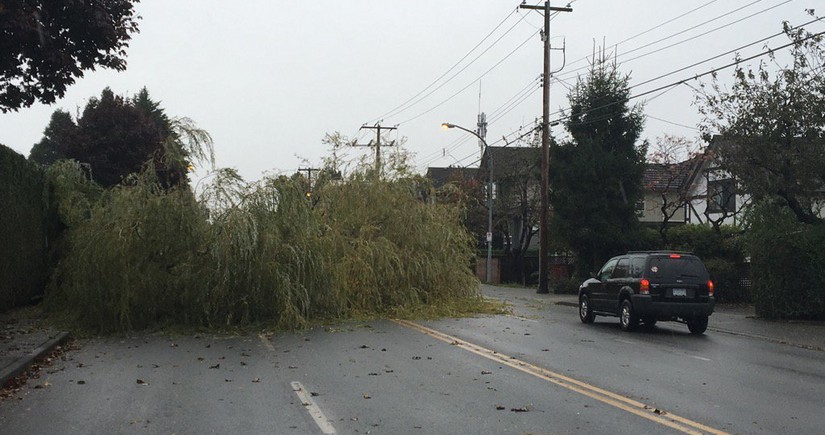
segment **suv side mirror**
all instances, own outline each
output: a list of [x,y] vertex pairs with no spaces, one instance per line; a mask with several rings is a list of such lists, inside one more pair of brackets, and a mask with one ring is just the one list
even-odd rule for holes
[[590,277],[596,279],[598,276],[596,271],[591,271],[590,273]]

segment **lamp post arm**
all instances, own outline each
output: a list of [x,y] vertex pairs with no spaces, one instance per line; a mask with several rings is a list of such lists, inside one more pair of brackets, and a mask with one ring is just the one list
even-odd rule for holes
[[487,251],[486,274],[486,281],[488,284],[492,283],[492,248],[493,214],[493,162],[491,152],[487,143],[485,139],[476,132],[455,124],[447,123],[443,123],[442,126],[448,128],[456,128],[471,134],[475,136],[483,143],[485,151],[490,152],[488,156],[489,174],[487,193],[488,221],[488,228]]

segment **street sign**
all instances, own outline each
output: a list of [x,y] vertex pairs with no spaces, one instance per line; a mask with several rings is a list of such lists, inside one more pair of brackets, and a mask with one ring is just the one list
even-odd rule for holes
[[486,241],[488,242],[492,242],[493,236],[492,237],[492,232],[487,232],[486,235]]

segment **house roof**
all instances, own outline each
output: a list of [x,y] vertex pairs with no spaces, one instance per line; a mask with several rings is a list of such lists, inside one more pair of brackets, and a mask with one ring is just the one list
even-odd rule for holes
[[481,162],[479,170],[480,176],[483,168],[486,170],[490,157],[492,157],[493,169],[496,178],[506,178],[510,176],[519,176],[524,174],[525,170],[531,170],[540,171],[541,161],[541,148],[535,147],[517,147],[503,146],[499,147],[491,146],[486,149]]
[[682,162],[671,164],[648,163],[643,174],[643,186],[645,190],[658,192],[667,191],[677,191],[682,189],[688,187],[692,175],[701,161],[698,157]]
[[453,182],[473,179],[478,171],[477,168],[454,167],[429,167],[427,170],[426,177],[432,180],[434,187],[440,187],[448,183]]

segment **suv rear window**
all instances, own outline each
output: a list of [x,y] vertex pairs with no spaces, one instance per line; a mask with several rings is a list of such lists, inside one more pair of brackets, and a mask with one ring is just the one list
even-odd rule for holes
[[686,257],[684,256],[675,258],[669,257],[656,257],[651,257],[649,262],[648,269],[651,278],[667,280],[682,278],[691,278],[701,280],[708,280],[708,274],[701,261],[694,257]]

